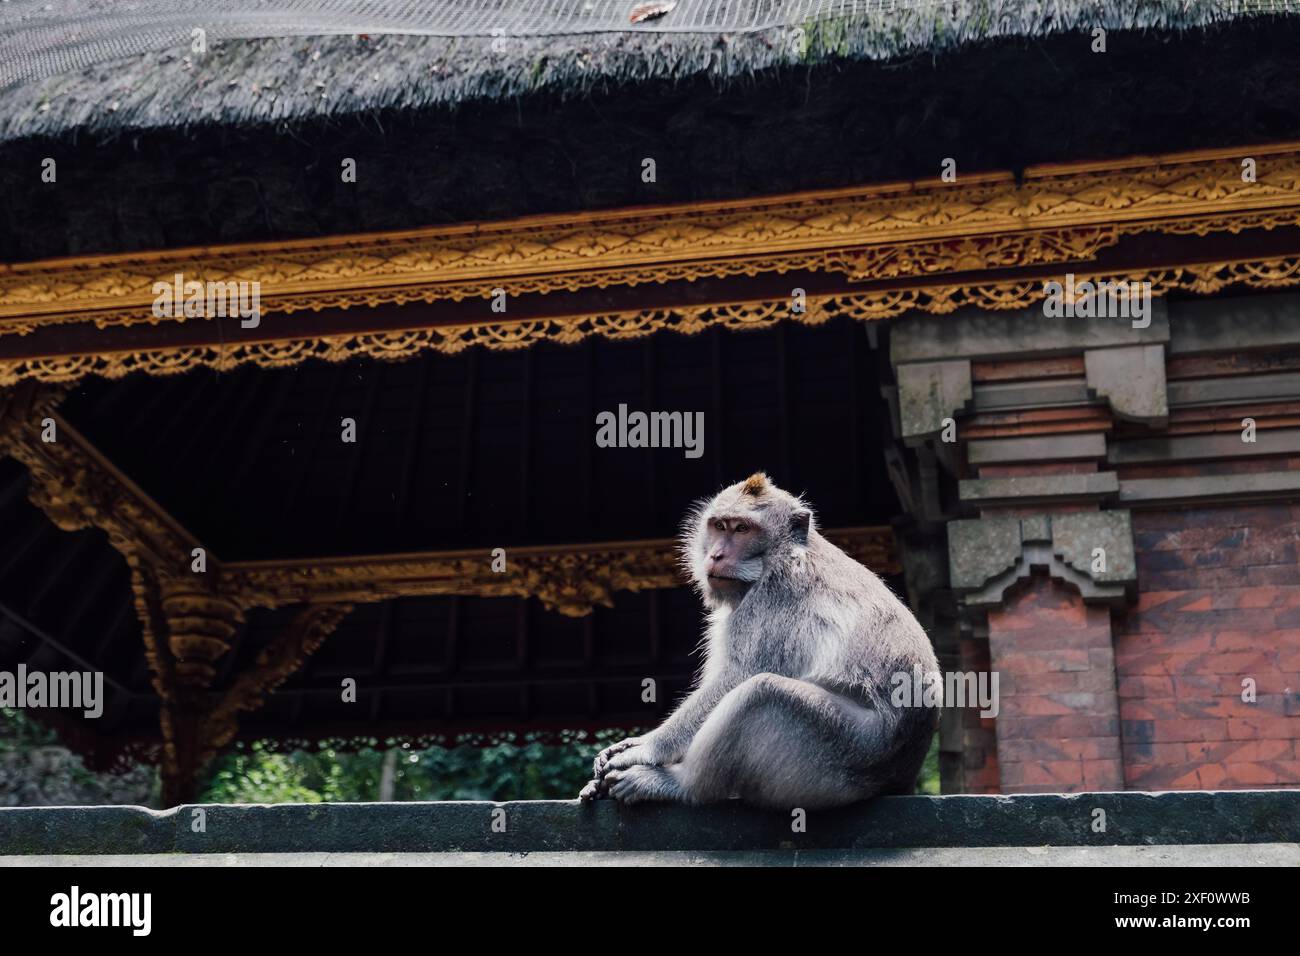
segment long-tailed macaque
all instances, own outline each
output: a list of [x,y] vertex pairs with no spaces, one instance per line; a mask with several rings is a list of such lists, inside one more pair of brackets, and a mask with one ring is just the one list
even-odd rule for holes
[[733,798],[769,808],[823,808],[847,804],[879,794],[911,793],[933,735],[938,713],[933,706],[895,707],[891,702],[891,682],[896,674],[936,674],[939,667],[927,636],[913,615],[876,575],[817,533],[810,506],[756,474],[693,509],[683,530],[682,557],[708,611],[706,658],[694,689],[667,720],[650,733],[611,745],[594,760],[594,778],[579,795],[587,800],[607,795],[628,803],[656,800],[700,804]]

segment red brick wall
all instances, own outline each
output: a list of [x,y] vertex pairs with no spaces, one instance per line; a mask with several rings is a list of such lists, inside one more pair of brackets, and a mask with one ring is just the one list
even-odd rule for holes
[[[1140,593],[1137,606],[1115,622],[1115,649],[1126,788],[1132,789],[1180,789],[1300,786],[1300,527],[1300,506],[1265,505],[1133,513]],[[1242,702],[1242,678],[1255,678],[1257,702]]]
[[991,666],[1000,674],[1000,712],[996,720],[998,762],[1002,792],[1046,792],[1123,789],[1110,608],[1085,605],[1076,590],[1037,573],[1013,591],[1001,607],[988,613]]

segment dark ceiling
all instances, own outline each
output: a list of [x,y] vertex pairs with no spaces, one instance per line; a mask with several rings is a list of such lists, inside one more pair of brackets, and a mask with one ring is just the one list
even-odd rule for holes
[[[876,360],[861,324],[843,319],[816,328],[787,323],[765,331],[713,332],[693,337],[672,333],[623,343],[594,338],[576,346],[542,345],[523,351],[472,350],[453,356],[430,354],[402,363],[355,361],[337,365],[315,362],[284,370],[199,371],[173,378],[133,377],[122,382],[85,381],[60,410],[94,445],[224,561],[672,537],[691,502],[759,469],[812,501],[824,527],[887,523],[897,511],[880,449],[883,421]],[[597,448],[595,415],[623,404],[631,410],[704,412],[704,454],[692,460],[680,449]],[[357,443],[342,442],[342,419],[357,423]]]

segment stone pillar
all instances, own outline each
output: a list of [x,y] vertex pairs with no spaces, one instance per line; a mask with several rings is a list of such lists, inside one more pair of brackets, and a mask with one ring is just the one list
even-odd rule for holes
[[1131,515],[1120,506],[1118,478],[1107,461],[1109,437],[1121,421],[1143,429],[1160,428],[1168,419],[1164,353],[1169,334],[1163,303],[1156,303],[1148,328],[1108,319],[1048,320],[1036,309],[1001,314],[969,310],[947,318],[911,317],[895,322],[889,334],[897,387],[889,393],[898,441],[887,457],[911,520],[947,545],[949,569],[944,585],[958,623],[953,638],[932,631],[944,670],[998,675],[997,718],[982,717],[970,706],[946,712],[942,718],[945,792],[1011,792],[1121,789],[1124,781],[1112,614],[1125,610],[1135,595],[1136,573]]

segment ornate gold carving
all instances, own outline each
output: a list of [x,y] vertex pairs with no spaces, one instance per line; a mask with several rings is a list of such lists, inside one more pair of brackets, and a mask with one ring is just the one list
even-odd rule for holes
[[1020,267],[1050,263],[1091,260],[1102,248],[1118,243],[1119,233],[1115,224],[1064,230],[939,240],[922,243],[878,245],[857,249],[828,251],[824,256],[825,268],[843,273],[855,281],[870,281],[902,277]]
[[[217,672],[216,667],[243,622],[247,596],[226,594],[213,557],[205,574],[191,572],[189,563],[196,541],[54,411],[63,390],[27,384],[0,396],[0,450],[24,464],[30,472],[29,499],[66,532],[92,527],[103,530],[128,564],[151,680],[161,700],[162,769],[166,802],[177,803],[187,796],[197,773],[237,733],[236,714],[259,707],[264,695],[284,681],[332,631],[351,607],[317,602],[300,613],[292,625],[263,650],[251,668],[241,672],[214,703],[208,690]],[[58,440],[47,443],[41,439],[42,418],[53,417]]]
[[[209,688],[216,673],[215,662],[226,653],[244,615],[236,603],[203,590],[191,580],[170,582],[160,586],[147,570],[137,577],[137,593],[155,685],[160,693],[161,762],[164,802],[173,806],[193,798],[193,787],[202,768],[238,734],[238,713],[256,710],[270,693],[297,670],[351,610],[351,606],[318,604],[301,609],[293,621],[264,648],[251,666],[237,672],[228,688],[214,694]],[[158,634],[167,634],[167,646],[158,647]]]
[[[585,616],[597,606],[612,606],[613,592],[676,587],[685,583],[679,571],[678,543],[674,538],[625,542],[533,548],[507,548],[507,570],[493,573],[488,550],[331,559],[320,561],[244,562],[223,565],[221,572],[224,591],[240,595],[251,605],[272,607],[302,603],[327,602],[369,603],[399,597],[450,595],[536,597],[549,609],[570,616]],[[896,573],[899,569],[892,530],[887,527],[858,527],[826,531],[827,538],[879,573]]]
[[607,545],[507,549],[507,570],[500,573],[492,571],[490,552],[483,550],[313,561],[228,564],[221,571],[230,588],[259,605],[271,607],[318,601],[366,603],[399,597],[449,595],[536,597],[549,609],[571,616],[585,616],[596,606],[611,606],[613,591],[669,587],[677,585],[675,542],[666,540]]
[[[140,623],[146,661],[151,675],[151,683],[165,704],[174,701],[179,685],[176,675],[175,661],[170,648],[166,644],[168,625],[162,604],[162,590],[169,575],[153,563],[142,560],[137,552],[129,550],[124,556],[130,570],[135,609]],[[166,737],[166,706],[163,712],[163,730]]]
[[[936,284],[808,297],[804,313],[792,312],[788,300],[755,301],[513,321],[486,321],[478,324],[322,336],[314,338],[207,346],[184,346],[111,353],[91,353],[31,359],[0,360],[0,388],[31,380],[66,384],[91,373],[115,380],[135,372],[167,376],[205,367],[224,371],[247,365],[268,368],[292,367],[312,358],[334,363],[360,357],[397,361],[429,351],[453,354],[475,345],[493,349],[522,349],[543,341],[575,343],[594,334],[613,339],[636,338],[667,330],[693,335],[713,327],[729,329],[766,328],[786,319],[814,326],[841,315],[864,321],[892,318],[912,310],[945,315],[963,307],[999,310],[1029,307],[1044,299],[1044,279],[1015,278],[966,284]],[[1223,261],[1114,272],[1075,270],[1076,280],[1150,281],[1155,296],[1178,290],[1207,295],[1232,286],[1264,289],[1292,287],[1300,283],[1300,255],[1255,260]]]
[[173,579],[164,586],[161,597],[162,609],[168,625],[168,644],[175,662],[175,674],[182,685],[206,687],[216,675],[215,663],[230,649],[231,641],[243,622],[243,613],[236,602],[211,591],[196,574],[186,578]]
[[[1116,236],[1153,230],[1196,234],[1300,224],[1300,144],[1250,148],[1259,165],[1258,182],[1241,182],[1239,150],[1217,150],[1089,164],[1030,168],[1018,183],[1010,173],[970,174],[957,183],[898,183],[768,198],[524,219],[383,234],[55,260],[0,267],[0,333],[25,334],[40,325],[93,319],[100,325],[168,321],[151,315],[154,282],[171,282],[177,273],[199,281],[259,281],[264,312],[487,296],[497,287],[517,294],[850,265],[853,276],[872,280],[893,275],[953,273],[987,261],[1046,262],[1093,251]],[[956,240],[1012,235],[1007,244],[981,248]],[[840,252],[878,246],[891,248],[841,257]]]
[[[62,391],[47,391],[35,399],[18,427],[1,449],[27,467],[31,477],[28,496],[60,529],[71,531],[94,526],[105,531],[111,544],[125,556],[146,557],[153,566],[172,568],[184,564],[197,541],[106,460],[76,430],[53,411]],[[56,428],[57,441],[43,442],[41,419],[52,418]]]
[[571,617],[580,617],[591,613],[595,606],[613,607],[613,593],[620,590],[639,591],[644,589],[672,587],[679,583],[676,567],[676,556],[672,548],[662,548],[649,554],[630,551],[614,554],[589,554],[567,553],[537,556],[523,562],[521,591],[538,598],[546,608]]
[[[60,388],[26,386],[25,408],[0,449],[24,465],[29,473],[28,499],[62,530],[75,531],[93,527],[102,530],[130,567],[137,614],[141,620],[146,656],[156,690],[165,701],[171,699],[178,686],[205,683],[212,675],[212,663],[224,652],[227,640],[238,622],[238,609],[211,592],[210,579],[189,572],[188,561],[198,541],[122,474],[54,410],[64,392]],[[42,419],[53,419],[57,441],[42,441]],[[223,623],[234,612],[233,627]]]
[[28,381],[0,393],[0,452],[4,451],[10,439],[21,432],[25,425],[39,421],[61,400],[64,390],[57,387],[39,385],[33,381]]

